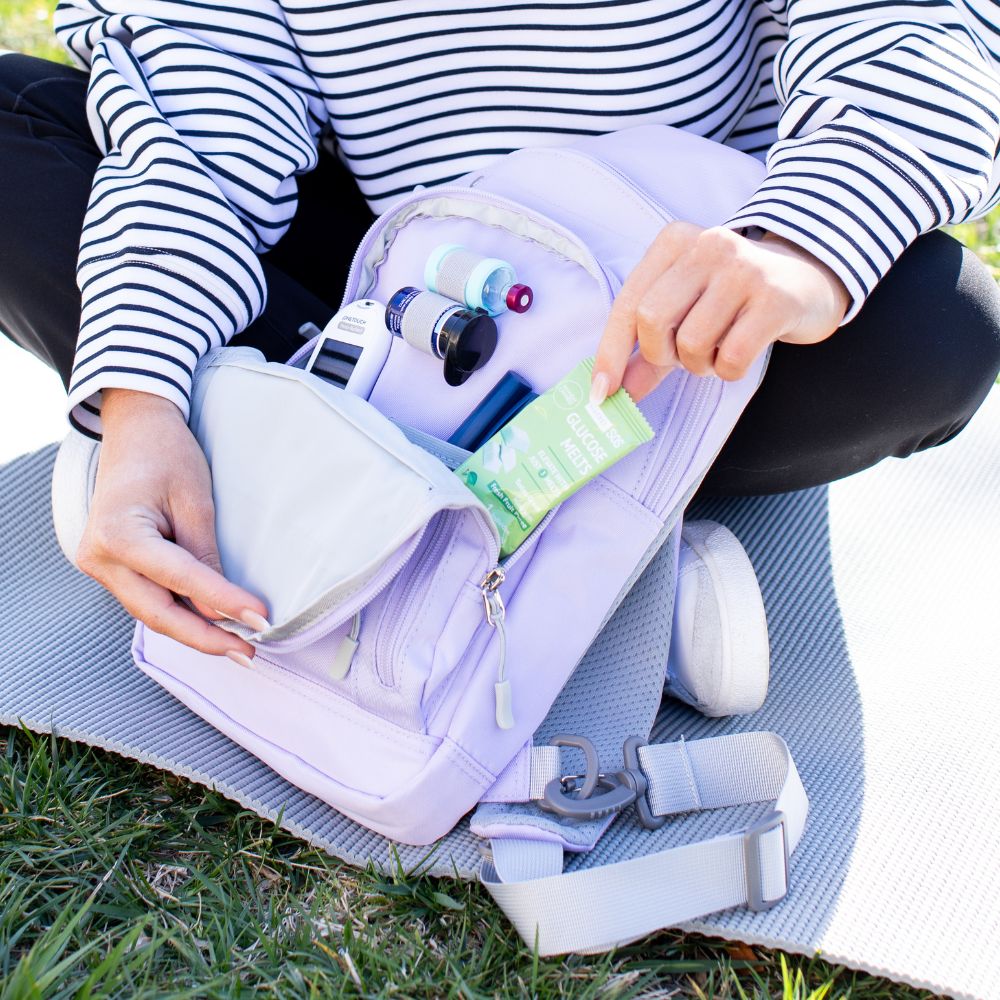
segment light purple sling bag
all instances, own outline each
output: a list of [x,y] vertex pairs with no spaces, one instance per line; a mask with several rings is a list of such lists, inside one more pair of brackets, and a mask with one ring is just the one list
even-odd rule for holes
[[[258,649],[252,670],[192,650],[137,624],[133,650],[138,666],[197,713],[291,781],[370,829],[406,843],[430,844],[478,805],[472,829],[490,843],[482,877],[522,934],[543,952],[602,947],[730,905],[770,906],[786,893],[788,859],[805,822],[805,795],[782,739],[764,732],[647,748],[648,720],[612,759],[597,761],[593,734],[536,740],[538,730],[598,634],[655,556],[675,564],[681,512],[763,376],[764,358],[738,383],[675,372],[640,405],[656,435],[552,511],[511,557],[499,559],[497,531],[481,503],[451,471],[467,454],[444,441],[505,371],[514,369],[540,393],[596,348],[615,294],[664,224],[676,218],[713,226],[733,214],[762,180],[764,166],[748,156],[683,131],[650,125],[555,148],[520,150],[453,184],[408,195],[377,220],[358,249],[343,300],[386,299],[402,285],[422,285],[424,263],[433,247],[450,242],[512,262],[537,293],[530,312],[498,316],[499,345],[488,365],[459,388],[444,385],[439,362],[396,340],[369,400],[349,395],[304,369],[311,343],[282,366],[247,348],[219,348],[197,370],[190,424],[212,465],[221,558],[226,575],[267,602],[274,627],[257,634],[230,623]],[[741,803],[770,802],[772,809],[757,824],[698,844],[703,856],[669,851],[584,872],[561,875],[565,852],[588,851],[620,812],[654,828],[672,813]],[[587,888],[598,916],[566,922],[586,876],[653,858],[662,867],[631,870],[628,906],[621,903],[611,882]],[[663,901],[665,880],[690,879],[691,864],[706,870],[700,884]],[[513,726],[498,723],[498,684],[510,690]],[[583,779],[566,779],[580,753],[587,755]]]

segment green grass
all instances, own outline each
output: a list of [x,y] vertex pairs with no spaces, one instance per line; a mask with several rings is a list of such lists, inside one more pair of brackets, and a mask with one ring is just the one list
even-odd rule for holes
[[[603,957],[540,959],[525,948],[479,886],[398,873],[394,878],[349,868],[211,791],[164,773],[72,742],[0,728],[0,999],[38,1000],[42,998],[374,997],[676,997],[805,1000],[906,1000],[930,995],[828,964],[669,932]],[[68,62],[51,37],[50,4],[35,0],[0,0],[0,46]],[[1000,276],[1000,210],[986,220],[955,228],[956,235],[975,248]]]
[[66,997],[407,997],[676,997],[820,999],[824,996],[869,1000],[925,997],[929,995],[812,960],[782,956],[669,932],[606,956],[539,959],[523,945],[478,885],[401,874],[391,877],[350,869],[212,791],[131,761],[68,741],[11,729],[0,735],[0,995],[6,1000]]

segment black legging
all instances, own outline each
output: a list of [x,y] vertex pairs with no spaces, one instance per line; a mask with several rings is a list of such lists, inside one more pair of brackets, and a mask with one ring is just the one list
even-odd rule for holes
[[[853,321],[820,345],[775,345],[767,375],[702,485],[701,495],[736,495],[781,492],[833,481],[892,455],[901,457],[946,441],[962,429],[983,400],[1000,368],[1000,290],[977,256],[940,231],[919,238],[901,257]],[[80,296],[74,279],[77,249],[92,178],[101,158],[85,116],[86,75],[77,70],[23,55],[3,55],[0,62],[0,326],[6,334],[57,370],[68,383],[80,314]],[[354,182],[334,157],[322,155],[317,170],[300,178],[300,207],[288,234],[263,260],[269,291],[267,310],[232,343],[255,345],[270,359],[285,360],[301,342],[296,330],[309,319],[322,327],[338,303],[353,251],[372,218]]]

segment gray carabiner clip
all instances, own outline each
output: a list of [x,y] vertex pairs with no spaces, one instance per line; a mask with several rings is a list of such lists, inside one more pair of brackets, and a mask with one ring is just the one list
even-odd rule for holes
[[587,737],[572,735],[559,735],[550,739],[550,745],[572,747],[580,750],[584,753],[586,764],[585,774],[563,776],[549,781],[539,805],[542,809],[570,819],[581,820],[593,820],[618,812],[635,801],[636,793],[621,782],[616,774],[605,774],[600,771],[598,754],[592,742]]
[[585,775],[566,775],[550,780],[538,805],[542,809],[573,820],[595,820],[616,813],[635,803],[638,821],[647,829],[656,829],[663,825],[665,817],[654,816],[647,801],[648,783],[639,763],[638,750],[645,743],[637,737],[630,737],[624,744],[625,768],[619,771],[605,773],[600,770],[598,754],[592,742],[584,736],[558,735],[549,740],[551,745],[572,747],[581,750],[585,755],[586,766]]

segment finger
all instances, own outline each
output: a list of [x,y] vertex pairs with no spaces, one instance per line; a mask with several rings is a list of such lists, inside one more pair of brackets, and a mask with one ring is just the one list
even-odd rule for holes
[[716,374],[725,381],[734,381],[744,377],[755,360],[782,331],[776,326],[769,310],[758,307],[745,309],[737,316],[717,349],[713,367]]
[[687,314],[699,301],[705,282],[709,279],[687,258],[678,261],[654,283],[639,306],[636,323],[639,351],[629,358],[622,384],[636,402],[655,389],[669,373],[681,364],[676,347],[676,335]]
[[167,589],[122,566],[115,566],[106,573],[102,582],[118,599],[129,614],[141,621],[155,632],[169,637],[185,645],[211,655],[225,655],[232,652],[251,658],[255,653],[254,648],[238,636],[207,622],[203,618],[181,605]]
[[684,261],[680,261],[664,273],[647,293],[639,307],[637,321],[639,352],[648,365],[655,369],[671,369],[680,363],[676,346],[676,335],[685,318],[701,296],[708,282],[708,276],[699,268]]
[[714,373],[714,363],[717,348],[728,332],[737,316],[745,306],[747,295],[723,280],[710,281],[708,286],[683,318],[675,335],[675,348],[679,362],[684,368],[698,376],[706,376]]
[[684,252],[701,228],[687,223],[672,223],[664,228],[646,253],[630,274],[614,301],[608,321],[597,349],[592,379],[596,389],[600,375],[605,377],[604,395],[612,394],[619,387],[627,364],[637,341],[637,315],[639,306],[648,291],[667,268],[671,267]]
[[270,627],[267,621],[267,608],[259,599],[242,588],[228,581],[221,573],[200,561],[188,550],[161,537],[146,537],[120,549],[118,559],[120,563],[171,592],[188,598],[204,608],[218,611],[235,620],[242,621],[257,631]]
[[[196,502],[189,502],[179,509],[175,502],[170,506],[174,532],[174,541],[201,563],[224,579],[224,574],[216,538],[214,505],[210,497]],[[207,604],[190,594],[191,604],[208,619],[227,617],[242,621],[258,632],[270,627],[266,606],[257,599],[251,605],[244,600],[239,607],[226,607]]]
[[649,364],[640,354],[636,353],[629,360],[622,381],[622,387],[626,390],[633,400],[637,402],[642,399],[655,389],[672,371],[676,370],[674,366],[660,367]]

